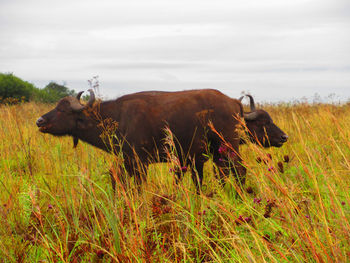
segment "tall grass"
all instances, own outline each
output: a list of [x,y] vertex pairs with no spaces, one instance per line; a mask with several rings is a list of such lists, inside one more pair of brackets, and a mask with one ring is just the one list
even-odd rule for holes
[[74,150],[72,138],[60,138],[39,133],[35,125],[35,119],[50,110],[52,106],[29,103],[12,106],[0,106],[0,258],[2,262],[231,262],[350,262],[350,228],[349,224],[350,212],[350,105],[314,105],[304,104],[294,105],[264,106],[274,120],[289,136],[289,141],[281,148],[264,149],[252,144],[241,146],[241,154],[247,169],[246,191],[236,194],[233,177],[222,188],[214,175],[214,170],[210,160],[205,164],[204,183],[201,195],[197,195],[189,173],[185,173],[184,179],[176,185],[173,172],[177,162],[151,165],[148,170],[147,183],[142,185],[142,191],[137,191],[131,179],[127,178],[129,188],[117,183],[116,193],[112,191],[108,171],[116,158],[82,142]]

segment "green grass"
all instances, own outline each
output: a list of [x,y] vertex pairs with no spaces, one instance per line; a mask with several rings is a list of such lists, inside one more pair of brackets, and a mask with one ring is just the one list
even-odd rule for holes
[[[247,169],[247,190],[237,195],[232,177],[224,188],[220,187],[213,173],[211,162],[206,163],[203,191],[198,197],[188,172],[180,184],[176,185],[173,176],[169,171],[171,164],[161,164],[151,165],[148,171],[148,182],[142,186],[142,191],[138,192],[129,178],[130,187],[125,190],[119,185],[114,196],[108,172],[114,161],[114,157],[81,142],[75,150],[71,138],[59,138],[39,133],[35,125],[35,120],[54,106],[27,103],[13,106],[0,106],[0,262],[190,262],[350,262],[350,228],[349,224],[350,212],[350,105],[264,105],[277,125],[289,135],[289,141],[281,148],[262,149],[252,144],[241,146],[241,154]],[[285,162],[285,156],[289,156],[289,162]]]

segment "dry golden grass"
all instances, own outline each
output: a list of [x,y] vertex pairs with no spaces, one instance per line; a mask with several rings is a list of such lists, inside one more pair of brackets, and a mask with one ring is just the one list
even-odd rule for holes
[[289,135],[289,141],[281,148],[262,149],[252,143],[241,147],[242,156],[247,169],[247,191],[237,195],[231,179],[223,190],[213,175],[211,161],[206,164],[203,193],[198,196],[188,174],[178,186],[174,182],[173,174],[168,171],[172,164],[152,165],[148,172],[148,183],[143,185],[140,193],[136,191],[131,180],[129,190],[125,191],[119,186],[114,196],[107,171],[113,162],[114,157],[81,142],[75,150],[71,138],[59,138],[39,133],[34,121],[54,106],[27,103],[14,106],[0,106],[0,224],[0,262],[219,262],[350,262],[350,228],[349,224],[350,212],[350,105],[265,105],[264,109],[270,113],[276,124]]

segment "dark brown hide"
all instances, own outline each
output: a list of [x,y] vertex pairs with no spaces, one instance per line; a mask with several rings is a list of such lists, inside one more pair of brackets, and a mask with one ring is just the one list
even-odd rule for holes
[[[206,159],[203,153],[207,153],[207,141],[215,163],[224,177],[229,173],[225,165],[225,157],[219,150],[222,144],[222,139],[207,126],[210,120],[214,127],[231,146],[234,153],[230,155],[236,165],[231,170],[243,185],[245,178],[245,169],[241,164],[241,160],[238,153],[240,140],[236,130],[239,120],[243,115],[243,108],[239,100],[232,99],[216,90],[190,90],[192,91],[168,92],[149,91],[126,95],[115,100],[98,103],[93,107],[85,107],[80,111],[73,109],[70,105],[79,103],[79,98],[67,97],[60,100],[56,108],[39,118],[37,122],[40,131],[58,136],[69,135],[75,138],[75,143],[79,139],[106,151],[119,151],[118,145],[122,142],[122,149],[125,161],[125,167],[130,175],[134,175],[136,179],[140,181],[142,170],[147,168],[148,164],[159,161],[166,161],[166,155],[164,149],[165,127],[169,127],[174,136],[181,166],[192,165],[192,177],[198,192],[203,178],[203,165]],[[117,122],[115,134],[118,139],[114,141],[113,150],[100,138],[103,131],[101,123]],[[140,162],[142,166],[136,164],[135,159]],[[136,159],[134,153],[138,154]]]

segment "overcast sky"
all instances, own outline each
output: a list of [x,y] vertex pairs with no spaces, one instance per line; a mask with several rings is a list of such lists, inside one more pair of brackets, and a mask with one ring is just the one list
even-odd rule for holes
[[96,0],[0,0],[0,72],[12,72],[17,76],[42,88],[51,81],[66,83],[69,88],[79,91],[89,89],[87,80],[98,74],[102,96],[112,98],[135,91],[150,90],[177,90],[207,88],[216,88],[232,97],[239,97],[242,91],[248,91],[260,101],[286,101],[305,97],[312,98],[316,92],[323,98],[333,93],[339,98],[350,99],[350,0],[344,0],[213,0],[116,0],[112,1]]

